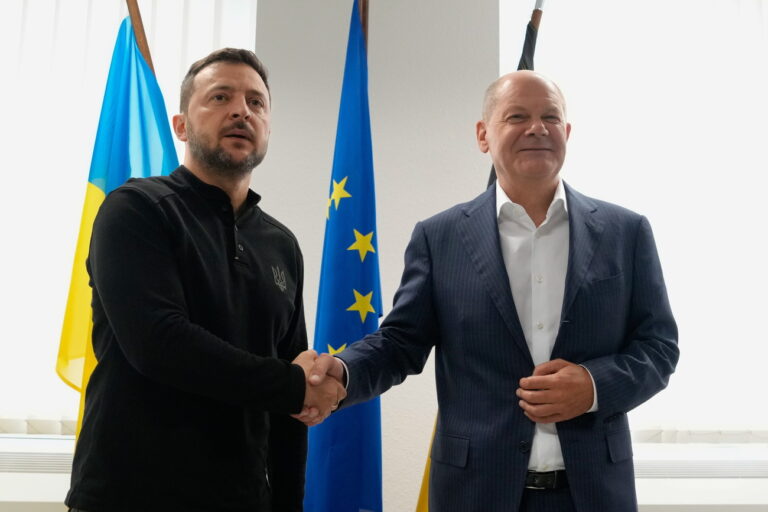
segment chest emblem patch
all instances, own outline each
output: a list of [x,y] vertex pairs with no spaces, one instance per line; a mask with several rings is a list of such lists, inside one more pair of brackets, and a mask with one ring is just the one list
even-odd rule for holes
[[284,293],[287,287],[287,283],[285,275],[285,272],[278,267],[272,267],[273,274],[275,283],[279,289]]

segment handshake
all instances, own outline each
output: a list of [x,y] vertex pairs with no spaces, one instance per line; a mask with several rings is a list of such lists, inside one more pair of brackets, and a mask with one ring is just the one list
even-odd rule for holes
[[304,371],[306,387],[303,409],[300,413],[291,416],[308,426],[314,426],[325,420],[331,413],[339,407],[339,403],[346,397],[346,390],[344,384],[344,366],[339,360],[328,354],[319,355],[313,350],[308,350],[301,353],[293,360],[293,364],[301,366]]

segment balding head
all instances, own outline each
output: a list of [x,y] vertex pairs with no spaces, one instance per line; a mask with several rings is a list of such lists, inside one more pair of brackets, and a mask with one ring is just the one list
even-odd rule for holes
[[482,117],[484,121],[488,121],[500,97],[509,89],[523,84],[527,82],[537,82],[549,88],[559,96],[562,106],[565,120],[566,108],[566,102],[561,90],[552,80],[536,72],[527,70],[521,70],[503,75],[490,84],[486,90],[483,103]]

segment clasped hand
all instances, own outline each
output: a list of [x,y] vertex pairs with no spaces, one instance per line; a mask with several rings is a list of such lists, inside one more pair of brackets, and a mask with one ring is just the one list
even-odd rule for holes
[[519,404],[528,418],[537,423],[550,423],[568,420],[587,412],[592,406],[594,398],[592,379],[588,371],[582,366],[560,359],[556,359],[536,366],[532,376],[521,379],[516,394],[519,399]]
[[[299,414],[290,415],[308,426],[313,426],[319,424],[338,408],[339,404],[346,396],[346,390],[341,382],[343,378],[343,368],[338,360],[327,354],[318,355],[314,350],[307,350],[297,356],[293,363],[301,366],[304,371],[306,387],[303,410]],[[325,378],[327,374],[330,378]]]

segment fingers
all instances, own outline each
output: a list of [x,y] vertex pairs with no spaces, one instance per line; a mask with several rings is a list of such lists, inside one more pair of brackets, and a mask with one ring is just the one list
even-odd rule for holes
[[554,379],[552,375],[543,375],[545,376],[528,377],[520,379],[519,386],[520,384],[520,388],[527,390],[537,390],[550,389],[554,384]]
[[535,414],[524,411],[525,416],[529,418],[532,421],[536,423],[540,423],[544,424],[553,423],[565,420],[566,418],[559,414],[556,414],[548,416],[536,416]]
[[290,416],[306,424],[316,420],[321,416],[317,408],[304,405],[301,412],[297,414],[293,414]]
[[533,376],[521,379],[516,395],[520,399],[519,404],[527,417],[536,422],[545,423],[568,420],[587,412],[593,402],[593,391],[591,378],[588,371],[582,366],[559,359],[540,364],[535,368]]
[[341,401],[342,401],[346,398],[347,394],[347,392],[344,386],[340,384],[337,380],[335,383],[337,387],[337,398],[334,409],[333,410],[337,409]]
[[298,364],[301,362],[308,362],[312,363],[316,360],[318,356],[316,350],[310,349],[302,352],[293,360]]
[[554,360],[548,361],[538,365],[534,369],[533,376],[538,376],[547,375],[555,373],[566,366],[573,364],[561,359],[556,359]]
[[308,380],[313,385],[318,385],[324,381],[326,375],[329,375],[340,382],[343,380],[343,365],[338,359],[328,354],[323,354],[315,360],[313,367],[310,372]]
[[309,427],[314,426],[321,423],[324,419],[316,408],[310,407],[305,406],[301,414],[290,415],[294,418],[300,421]]
[[556,405],[552,404],[532,404],[523,400],[519,400],[518,404],[525,412],[533,416],[538,417],[547,417],[559,414],[559,412]]
[[319,384],[314,385],[306,384],[305,401],[304,407],[301,413],[291,416],[309,426],[317,425],[327,418],[332,412],[338,408],[340,403],[346,396],[346,392],[343,386],[332,377],[331,379],[325,379]]
[[340,381],[344,378],[344,367],[340,360],[328,354],[318,355],[313,349],[300,353],[293,362],[301,366],[304,371],[306,382],[304,406],[301,412],[290,416],[309,426],[313,426],[319,424],[338,408],[340,403],[346,396],[346,391]]
[[516,390],[517,397],[529,403],[534,405],[552,403],[556,401],[556,394],[547,390],[537,390],[533,391],[520,388]]
[[567,367],[576,365],[562,359],[555,359],[557,360],[548,361],[536,366],[531,377],[525,377],[520,380],[520,387],[527,389],[549,389],[555,381],[556,375],[562,370]]
[[305,378],[307,377],[314,363],[317,358],[317,352],[311,349],[300,353],[291,363],[301,366],[305,374]]

